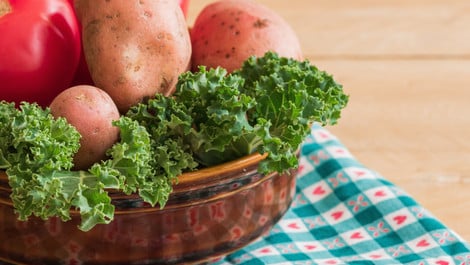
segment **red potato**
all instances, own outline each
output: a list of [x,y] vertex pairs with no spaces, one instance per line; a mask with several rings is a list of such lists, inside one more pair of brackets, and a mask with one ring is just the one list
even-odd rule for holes
[[64,117],[70,124],[74,126],[81,135],[80,148],[74,157],[74,169],[87,169],[93,164],[101,160],[106,159],[106,151],[119,139],[119,129],[112,125],[112,121],[120,118],[119,111],[109,95],[104,91],[96,87],[87,85],[79,85],[67,89],[55,97],[50,106],[51,113],[55,117]]
[[85,57],[94,84],[107,92],[115,102],[121,113],[127,112],[129,108],[147,98],[153,97],[157,92],[166,96],[170,95],[175,91],[178,77],[181,73],[190,69],[191,47],[187,23],[178,1],[172,0],[146,0],[132,1],[120,0],[116,1],[102,0],[74,0],[76,12],[82,26],[82,39]]
[[196,71],[199,65],[204,65],[210,68],[214,68],[220,66],[231,72],[241,67],[242,63],[251,56],[263,56],[266,52],[271,51],[278,53],[281,56],[302,60],[303,56],[300,43],[296,34],[287,22],[279,15],[269,8],[251,0],[221,0],[208,5],[198,14],[191,30],[192,52],[192,70]]

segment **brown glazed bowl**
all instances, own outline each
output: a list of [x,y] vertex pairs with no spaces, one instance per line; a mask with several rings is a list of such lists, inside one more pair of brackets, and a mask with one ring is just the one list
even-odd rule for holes
[[265,158],[257,153],[231,162],[181,175],[167,204],[163,209],[152,207],[145,203],[137,196],[129,196],[116,192],[109,192],[115,206],[115,218],[110,224],[97,226],[87,232],[80,231],[77,227],[80,221],[78,213],[72,213],[72,220],[65,223],[55,218],[44,221],[37,218],[31,218],[25,222],[17,220],[9,196],[11,192],[6,174],[0,171],[0,263],[15,264],[114,264],[194,264],[204,262],[230,253],[248,244],[269,230],[284,214],[288,209],[295,193],[295,169],[287,174],[278,174],[262,175],[257,172],[258,163]]

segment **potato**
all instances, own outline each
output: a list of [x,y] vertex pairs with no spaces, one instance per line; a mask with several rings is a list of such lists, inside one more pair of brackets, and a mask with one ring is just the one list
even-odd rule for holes
[[65,90],[55,97],[50,106],[51,114],[55,117],[63,117],[73,126],[77,129],[81,136],[80,147],[74,158],[74,169],[88,169],[92,164],[101,160],[106,159],[106,151],[119,139],[119,128],[112,125],[112,121],[119,119],[120,115],[117,107],[108,94],[104,91],[96,87],[87,85],[78,85]]
[[213,68],[220,66],[226,69],[230,72],[241,67],[242,63],[250,56],[263,56],[266,52],[271,51],[278,53],[281,56],[302,60],[303,56],[300,43],[296,34],[287,22],[279,15],[270,9],[256,2],[248,0],[222,0],[208,5],[203,8],[196,18],[193,26],[191,30],[192,52],[192,70],[196,71],[199,65],[204,65],[208,67]]
[[174,92],[179,75],[190,68],[191,46],[187,23],[178,2],[174,0],[135,0],[130,1],[120,0],[115,1],[105,0],[74,0],[77,15],[82,25],[82,38],[85,56],[94,84],[104,90],[112,97],[121,113],[125,113],[129,108],[146,98],[153,97],[157,92],[169,96]]

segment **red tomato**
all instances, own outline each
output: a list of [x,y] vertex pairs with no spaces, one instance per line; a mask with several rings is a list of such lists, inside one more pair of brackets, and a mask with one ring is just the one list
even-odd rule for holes
[[[94,83],[91,77],[86,60],[85,59],[83,48],[83,45],[80,43],[81,49],[80,59],[79,62],[76,73],[75,74],[71,86],[82,85],[94,85]],[[74,0],[68,0],[70,4],[73,8],[75,13],[74,4]],[[80,29],[80,36],[81,36],[81,32],[81,28],[80,21],[76,21],[79,25]],[[81,37],[80,38],[81,43]]]
[[57,94],[69,87],[76,71],[80,56],[80,42],[79,27],[73,9],[67,0],[6,0],[6,7],[0,8],[0,100],[4,100],[18,103],[22,101],[35,102],[42,106],[47,106]]
[[186,17],[188,13],[189,3],[191,1],[187,0],[180,0],[180,6],[183,11],[183,12]]

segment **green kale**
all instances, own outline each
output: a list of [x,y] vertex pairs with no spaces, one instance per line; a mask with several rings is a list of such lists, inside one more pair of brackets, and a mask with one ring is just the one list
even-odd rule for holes
[[302,141],[308,133],[313,122],[317,122],[334,124],[340,116],[341,110],[347,105],[348,97],[343,93],[342,86],[336,83],[330,75],[317,69],[307,61],[302,62],[281,57],[274,53],[269,52],[259,58],[253,57],[247,60],[241,69],[229,75],[223,68],[209,69],[200,67],[198,72],[193,73],[189,72],[181,75],[173,99],[187,108],[193,119],[193,127],[190,133],[184,136],[185,141],[190,145],[195,157],[202,165],[209,166],[232,160],[255,152],[268,153],[268,157],[260,165],[259,171],[265,173],[277,171],[282,172],[297,166],[297,151]]
[[256,99],[256,106],[247,115],[251,124],[257,124],[267,126],[262,136],[263,141],[258,148],[258,152],[263,153],[267,152],[270,156],[260,164],[260,172],[283,171],[296,166],[298,163],[296,153],[301,143],[308,133],[313,122],[319,122],[323,124],[335,124],[340,117],[341,111],[347,104],[349,98],[344,93],[341,85],[335,82],[332,76],[312,65],[307,61],[302,61],[281,57],[270,51],[260,58],[252,57],[247,60],[239,70],[233,73],[242,77],[246,81],[241,89],[242,93]]
[[71,206],[74,195],[73,191],[67,190],[68,184],[65,176],[56,173],[63,171],[69,171],[73,165],[72,159],[79,147],[80,134],[63,119],[54,119],[48,109],[44,110],[35,104],[24,103],[20,105],[20,109],[16,109],[13,104],[2,101],[0,105],[0,120],[1,124],[0,147],[0,160],[2,164],[1,168],[5,170],[9,178],[9,184],[12,190],[11,197],[16,211],[19,215],[19,219],[25,220],[29,215],[33,214],[45,219],[54,216],[58,216],[65,220],[70,219],[68,210]]
[[141,103],[131,108],[125,116],[137,122],[148,131],[151,141],[150,149],[147,153],[151,155],[151,159],[147,163],[151,170],[145,174],[140,174],[142,178],[139,182],[139,194],[147,201],[153,205],[157,202],[162,206],[164,206],[172,190],[172,185],[178,181],[178,176],[187,171],[195,169],[198,165],[195,161],[189,148],[183,141],[181,136],[189,132],[191,128],[191,117],[187,114],[187,110],[181,105],[175,102],[173,98],[166,97],[160,94],[156,94],[154,98],[148,100],[145,104]]
[[44,109],[35,104],[23,103],[17,109],[13,103],[0,101],[0,170],[5,170],[8,176],[12,202],[20,220],[26,220],[32,215],[45,219],[56,216],[65,221],[70,219],[71,211],[78,210],[81,216],[80,230],[88,231],[98,224],[107,224],[114,219],[114,206],[108,194],[108,190],[118,190],[127,194],[138,193],[143,200],[153,205],[165,205],[179,176],[184,172],[233,160],[255,152],[269,154],[260,164],[259,171],[266,174],[274,171],[283,172],[298,165],[297,152],[302,141],[309,132],[312,123],[333,124],[340,118],[341,110],[347,105],[348,97],[330,75],[317,69],[307,61],[302,62],[280,57],[273,53],[266,53],[264,57],[248,59],[240,69],[230,74],[223,68],[208,69],[200,66],[199,71],[183,73],[179,78],[175,94],[170,98],[160,94],[131,108],[128,113],[112,123],[120,129],[120,140],[107,151],[109,159],[95,163],[88,171],[73,171],[73,156],[78,151],[80,136],[76,129],[61,118],[55,119],[48,108]]
[[[152,204],[165,204],[172,189],[171,183],[181,173],[181,169],[175,168],[175,164],[179,164],[181,168],[190,168],[188,159],[181,154],[179,145],[172,142],[157,143],[143,126],[136,121],[124,116],[112,123],[120,129],[120,141],[108,150],[109,159],[95,163],[88,171],[72,171],[73,155],[78,151],[80,134],[62,118],[54,119],[49,110],[41,108],[35,104],[23,103],[20,109],[16,109],[12,103],[0,102],[0,168],[6,171],[12,191],[11,197],[15,210],[21,220],[26,220],[32,215],[45,219],[55,216],[59,217],[64,221],[70,220],[71,210],[78,209],[82,219],[79,228],[84,231],[88,231],[98,224],[107,224],[114,219],[114,207],[108,194],[109,189],[119,190],[129,194],[137,191],[143,200]],[[157,163],[161,163],[163,169],[158,168]],[[178,161],[173,164],[167,162],[171,160]]]
[[206,70],[206,67],[200,67],[199,71],[195,73],[188,72],[181,75],[173,99],[186,107],[192,118],[192,127],[189,133],[184,135],[184,140],[191,148],[196,160],[204,166],[215,165],[247,155],[256,151],[257,146],[261,140],[258,136],[262,127],[254,126],[248,122],[247,112],[255,106],[255,99],[240,93],[240,89],[245,81],[238,76],[228,75],[226,70],[221,68]]

